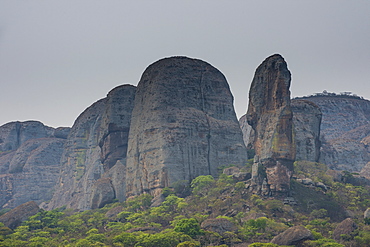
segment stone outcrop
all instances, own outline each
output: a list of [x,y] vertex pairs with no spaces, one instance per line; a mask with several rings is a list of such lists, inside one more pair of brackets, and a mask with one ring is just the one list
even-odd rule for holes
[[[254,143],[255,133],[251,125],[250,126],[247,119],[247,115],[243,115],[239,120],[239,124],[243,134],[243,140],[248,150],[250,150],[254,149]],[[250,157],[248,158],[252,158],[254,157]]]
[[0,152],[7,152],[15,150],[21,146],[25,141],[32,139],[44,138],[53,136],[55,130],[52,128],[44,125],[40,122],[36,121],[27,121],[25,122],[13,122],[5,124],[0,127]]
[[313,240],[314,238],[310,230],[307,229],[303,226],[295,226],[288,229],[282,233],[274,237],[271,241],[271,243],[279,245],[294,245],[296,246],[302,243],[307,240]]
[[370,208],[367,208],[364,213],[364,219],[369,219],[370,217]]
[[361,175],[367,178],[368,179],[370,179],[370,162],[368,162],[361,170],[360,175]]
[[92,194],[90,206],[92,209],[99,208],[103,207],[106,204],[112,202],[112,201],[115,197],[115,192],[112,184],[110,179],[108,178],[101,178],[96,181],[91,189],[92,189]]
[[71,130],[65,145],[65,149],[61,161],[62,167],[60,177],[55,187],[55,192],[52,199],[46,208],[51,209],[66,205],[69,208],[75,208],[80,210],[84,210],[102,206],[116,198],[120,201],[124,201],[124,184],[126,158],[127,142],[136,87],[129,85],[122,85],[112,90],[108,93],[107,97],[98,101],[86,109],[76,120]]
[[[319,162],[321,144],[320,137],[320,127],[322,115],[320,108],[312,102],[306,100],[292,99],[291,102],[291,107],[293,114],[294,131],[294,135],[296,147],[296,160],[305,160],[315,162]],[[247,121],[247,115],[244,115],[239,119],[239,123],[243,133],[243,139],[248,150],[249,149],[254,149],[254,132],[252,128]]]
[[293,116],[290,103],[290,89],[291,75],[283,58],[279,55],[274,55],[267,58],[257,69],[254,76],[249,93],[249,104],[246,116],[248,122],[252,127],[255,132],[254,144],[255,154],[255,164],[253,165],[252,178],[254,182],[253,190],[264,194],[287,193],[290,188],[290,180],[293,170],[293,163],[295,159],[295,146],[293,132]]
[[322,147],[320,153],[320,162],[328,165],[331,169],[340,170],[345,170],[353,172],[360,172],[363,167],[370,161],[370,147],[366,140],[370,139],[370,101],[356,97],[335,95],[337,96],[322,95],[318,96],[304,97],[304,99],[312,102],[319,106],[322,112],[322,119],[320,135],[320,139],[322,143]]
[[314,162],[319,162],[321,144],[320,139],[320,127],[321,123],[322,115],[320,108],[312,102],[305,100],[291,100],[291,106],[293,113],[293,118],[295,138],[296,148],[296,160],[304,160]]
[[55,129],[44,125],[36,121],[29,121],[25,122],[13,122],[0,126],[0,196],[0,207],[7,208],[12,208],[32,200],[39,204],[44,201],[50,200],[52,196],[52,191],[59,174],[60,164],[60,159],[62,154],[66,136],[67,136],[70,128],[59,128]]
[[160,193],[161,188],[167,187],[180,180],[190,180],[200,175],[216,175],[218,166],[233,164],[240,165],[244,164],[247,158],[246,150],[233,106],[233,98],[226,80],[222,73],[207,63],[200,60],[183,57],[173,57],[160,60],[149,66],[143,74],[137,88],[129,136],[127,159],[127,195],[131,196],[150,191],[154,196]]
[[333,239],[337,241],[340,241],[341,239],[341,235],[350,235],[357,229],[357,225],[355,223],[351,218],[347,218],[337,225],[337,226],[333,232]]
[[20,205],[8,212],[3,215],[0,216],[0,222],[1,222],[6,226],[12,229],[14,229],[18,226],[25,220],[29,217],[39,212],[39,208],[36,202],[32,201],[28,202]]

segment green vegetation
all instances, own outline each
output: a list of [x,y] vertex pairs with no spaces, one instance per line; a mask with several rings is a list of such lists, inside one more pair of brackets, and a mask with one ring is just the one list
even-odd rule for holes
[[[313,247],[368,246],[370,242],[370,220],[363,220],[363,213],[370,205],[370,191],[368,186],[356,186],[346,182],[351,181],[351,174],[344,173],[344,181],[336,182],[326,174],[327,168],[323,164],[301,161],[295,164],[295,175],[308,178],[316,182],[320,182],[328,186],[327,190],[317,187],[305,186],[293,179],[291,184],[293,196],[298,205],[285,205],[282,198],[264,197],[249,193],[244,181],[236,181],[229,176],[221,173],[217,179],[211,176],[200,176],[191,181],[180,181],[171,187],[162,189],[163,201],[158,207],[151,207],[152,195],[143,194],[121,203],[111,203],[100,209],[75,212],[69,209],[43,210],[22,223],[18,228],[11,230],[0,223],[0,246],[77,246],[120,246],[149,247],[156,246],[167,247],[233,246],[239,243],[247,243],[254,247],[273,247],[278,245],[269,243],[272,238],[292,226],[302,225],[311,231],[315,239],[304,243],[304,247]],[[333,240],[333,232],[336,227],[350,213],[358,226],[355,232],[341,236],[341,240],[337,242]],[[223,222],[229,222],[232,227],[222,226],[223,232],[201,226],[206,219],[224,218]]]

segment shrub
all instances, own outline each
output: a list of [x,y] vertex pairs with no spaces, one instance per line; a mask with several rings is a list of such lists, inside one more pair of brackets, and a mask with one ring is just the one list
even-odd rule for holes
[[196,194],[200,192],[204,189],[207,189],[211,187],[211,185],[213,185],[215,181],[213,177],[210,175],[202,176],[204,175],[200,176],[199,176],[192,180],[191,185],[191,189],[192,187],[193,193],[195,193]]
[[188,218],[183,219],[180,219],[176,224],[174,228],[174,231],[179,232],[181,232],[186,234],[193,238],[202,233],[202,231],[199,224],[197,220],[193,218]]

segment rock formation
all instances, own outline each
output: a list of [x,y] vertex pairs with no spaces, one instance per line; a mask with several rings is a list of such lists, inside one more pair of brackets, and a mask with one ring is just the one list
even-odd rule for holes
[[293,118],[295,138],[296,148],[296,160],[304,160],[314,162],[318,162],[319,160],[321,143],[320,140],[320,127],[321,123],[322,115],[320,108],[312,102],[304,100],[291,100],[291,106],[293,113]]
[[307,240],[313,240],[314,238],[310,230],[307,229],[303,226],[295,226],[288,229],[282,233],[274,237],[271,241],[271,243],[279,245],[289,245],[301,246],[302,243]]
[[84,210],[96,207],[100,207],[114,199],[121,201],[125,200],[123,191],[125,184],[124,179],[126,160],[127,142],[136,87],[129,85],[124,85],[115,88],[108,93],[107,97],[98,101],[89,107],[78,117],[73,126],[69,135],[61,161],[62,167],[59,180],[55,188],[55,192],[51,201],[46,207],[51,209],[63,206]]
[[36,121],[28,121],[24,122],[13,122],[5,124],[0,127],[0,152],[7,152],[15,150],[22,144],[26,141],[30,139],[44,138],[48,137],[52,137],[55,130],[53,128],[45,126],[40,122]]
[[336,95],[337,96],[320,95],[319,96],[305,97],[303,99],[310,101],[319,106],[322,112],[322,118],[320,138],[322,145],[320,153],[320,162],[328,165],[331,169],[340,170],[345,170],[353,172],[360,172],[363,167],[370,161],[370,147],[367,140],[370,139],[370,101],[356,97]]
[[257,68],[249,93],[249,104],[247,114],[247,120],[255,132],[254,144],[255,152],[255,163],[253,167],[252,176],[254,183],[253,190],[266,194],[287,193],[290,188],[290,180],[293,170],[293,163],[295,159],[295,146],[293,132],[293,116],[290,104],[290,93],[289,89],[291,80],[291,75],[283,58],[279,55],[274,55],[269,57]]
[[247,158],[246,150],[233,106],[233,98],[226,80],[222,73],[207,63],[199,60],[182,57],[173,57],[160,60],[149,66],[144,72],[138,85],[132,117],[128,146],[127,161],[127,195],[131,196],[150,191],[155,196],[163,188],[181,180],[190,180],[200,175],[217,175],[217,167],[232,164],[240,165],[244,164]]
[[[291,107],[293,114],[294,131],[295,135],[294,135],[296,147],[296,160],[305,160],[314,162],[318,162],[319,160],[321,143],[320,138],[320,127],[322,115],[320,108],[312,102],[306,100],[292,99],[291,102]],[[243,133],[243,138],[246,146],[248,150],[254,149],[254,131],[247,121],[247,115],[244,115],[240,118],[239,123]]]
[[333,232],[333,239],[337,241],[340,241],[341,239],[341,235],[350,235],[357,229],[357,225],[356,224],[351,218],[347,218],[337,225]]
[[0,222],[1,222],[6,226],[12,229],[14,229],[18,226],[25,220],[29,217],[39,212],[39,208],[36,202],[32,201],[28,202],[20,205],[8,212],[3,215],[0,216]]
[[[254,143],[255,133],[251,125],[248,124],[247,116],[245,113],[239,120],[239,124],[243,134],[243,139],[246,146],[248,150],[254,150]],[[254,157],[250,157],[248,158],[252,158]]]
[[368,162],[361,170],[360,175],[361,175],[367,178],[368,179],[370,179],[370,162]]
[[14,122],[6,124],[0,127],[0,207],[8,208],[12,208],[32,200],[39,204],[44,201],[50,200],[52,196],[52,191],[59,174],[60,165],[60,159],[62,154],[66,136],[67,136],[70,128],[60,128],[56,129],[45,126],[41,123],[36,121],[28,121],[26,122]]

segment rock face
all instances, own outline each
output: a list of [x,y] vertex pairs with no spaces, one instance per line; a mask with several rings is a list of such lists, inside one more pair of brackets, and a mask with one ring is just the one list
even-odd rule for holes
[[[255,152],[255,162],[252,177],[255,183],[254,190],[266,194],[285,193],[289,191],[290,187],[290,179],[293,169],[293,163],[295,159],[295,146],[293,132],[293,116],[290,104],[290,93],[289,89],[291,80],[291,75],[283,58],[279,55],[274,55],[269,57],[257,68],[249,93],[249,104],[246,116],[248,122],[252,127],[255,132],[254,144]],[[268,187],[262,186],[264,182]]]
[[[296,147],[296,160],[305,160],[315,162],[319,162],[321,144],[320,137],[320,127],[322,115],[320,108],[316,105],[310,101],[304,100],[293,99],[291,102],[291,107],[293,114],[294,131],[294,135]],[[244,115],[240,118],[239,123],[243,133],[243,139],[248,150],[249,149],[254,149],[254,131],[247,121],[247,115]]]
[[19,205],[32,200],[39,204],[44,201],[52,199],[52,191],[59,174],[59,164],[62,153],[66,135],[68,135],[69,128],[60,128],[56,129],[45,126],[41,123],[36,121],[28,121],[26,122],[14,122],[6,124],[0,127],[0,207],[7,208],[13,208]]
[[[251,125],[250,126],[247,119],[247,115],[243,115],[239,120],[239,124],[243,134],[243,140],[247,148],[247,149],[251,150],[254,149],[254,143],[255,133]],[[248,158],[252,158],[254,157],[250,157]]]
[[207,63],[199,60],[182,57],[173,57],[160,60],[149,66],[144,72],[138,85],[132,117],[128,146],[127,163],[127,195],[132,196],[146,192],[150,192],[154,195],[158,194],[160,189],[171,185],[175,182],[181,180],[190,180],[200,175],[216,175],[218,166],[233,164],[239,165],[244,164],[247,158],[246,150],[233,106],[233,98],[226,80],[222,73]]
[[39,212],[39,208],[36,202],[32,201],[25,203],[18,206],[5,214],[0,216],[0,222],[4,223],[4,225],[12,229],[14,229],[18,226],[25,220],[29,217]]
[[302,226],[295,226],[288,229],[282,233],[274,237],[271,241],[271,243],[281,245],[298,245],[307,240],[312,240],[314,239],[312,234],[309,230]]
[[314,162],[318,162],[319,160],[321,143],[320,140],[320,127],[321,123],[322,115],[320,108],[312,102],[304,100],[292,100],[291,105],[293,113],[293,118],[295,138],[296,148],[296,160],[304,160]]
[[368,179],[370,179],[370,162],[368,162],[361,170],[360,175],[361,175],[367,178]]
[[304,99],[312,102],[319,106],[322,112],[321,132],[320,137],[322,144],[320,158],[320,162],[328,165],[331,169],[340,170],[345,170],[353,172],[360,172],[363,167],[370,161],[370,147],[367,140],[370,139],[370,101],[356,97],[336,95],[336,96],[323,95],[319,96],[305,97]]
[[65,205],[69,208],[75,208],[80,210],[84,210],[102,206],[116,198],[121,202],[125,199],[123,191],[125,172],[127,143],[132,110],[136,91],[136,87],[129,85],[124,85],[115,88],[109,92],[106,98],[98,101],[85,110],[77,119],[74,124],[68,137],[63,155],[61,159],[62,168],[59,180],[55,188],[55,192],[51,201],[46,207],[50,209],[56,208]]
[[52,137],[55,131],[53,128],[45,126],[40,122],[36,121],[28,121],[24,122],[14,122],[8,123],[0,127],[0,152],[7,152],[15,150],[22,144],[28,140],[41,138]]

